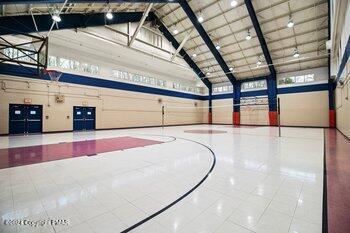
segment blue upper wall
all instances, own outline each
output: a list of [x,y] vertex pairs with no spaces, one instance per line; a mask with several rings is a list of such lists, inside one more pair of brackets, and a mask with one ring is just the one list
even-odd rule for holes
[[[121,90],[152,94],[174,97],[190,99],[201,100],[208,100],[209,96],[205,96],[163,89],[122,82],[115,81],[85,76],[66,73],[64,72],[62,76],[59,81],[73,84],[84,85],[103,88],[107,88]],[[27,67],[9,64],[0,64],[0,74],[8,75],[27,78],[41,79],[36,74],[36,69]],[[327,83],[323,84],[319,84],[278,88],[277,93],[280,94],[285,94],[307,92],[324,91],[328,90],[328,84]],[[267,90],[260,90],[258,91],[251,91],[241,92],[241,97],[263,96],[267,94]],[[233,98],[233,93],[227,93],[223,94],[212,95],[213,100],[222,99],[228,99]],[[48,76],[44,76],[44,80],[50,80]]]
[[[145,86],[134,84],[115,81],[85,76],[66,73],[63,73],[60,79],[60,82],[64,82],[74,84],[84,85],[96,87],[113,89],[129,91],[160,95],[182,98],[200,100],[205,100],[209,98],[206,96],[199,95],[169,90],[152,87]],[[0,64],[0,74],[29,78],[40,79],[36,74],[36,69],[27,67],[9,64]],[[50,80],[47,75],[42,78],[45,80]]]

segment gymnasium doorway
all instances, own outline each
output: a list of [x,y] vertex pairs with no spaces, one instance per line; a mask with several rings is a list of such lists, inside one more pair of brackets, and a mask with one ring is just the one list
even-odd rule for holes
[[42,131],[42,105],[34,105],[14,104],[10,104],[9,107],[9,133],[12,134],[22,134],[41,133]]

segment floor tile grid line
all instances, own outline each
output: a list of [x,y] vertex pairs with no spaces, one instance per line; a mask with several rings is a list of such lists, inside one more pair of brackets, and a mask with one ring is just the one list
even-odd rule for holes
[[[106,211],[101,213],[97,215],[90,218],[83,220],[81,223],[77,224],[79,225],[83,224],[89,221],[90,221],[90,220],[103,215],[107,213],[111,213],[112,214],[118,219],[121,221],[121,219],[113,214],[112,211],[108,210]],[[89,194],[91,197],[92,198],[102,206],[104,206],[99,200],[94,197],[94,195],[90,194]],[[79,188],[84,189],[84,188],[79,182],[75,182],[81,187]],[[93,230],[89,225],[88,223],[87,226],[92,232]],[[71,226],[66,229],[70,229],[76,226],[78,226],[76,225],[72,226]],[[76,207],[73,203],[73,209],[75,209],[77,211]],[[67,193],[63,191],[64,195],[67,195]],[[126,198],[125,200],[127,201]]]
[[[65,189],[60,188],[60,187],[55,181],[55,179],[51,179],[53,178],[49,175],[51,181],[56,184],[56,185],[64,195],[65,197],[67,194],[67,190]],[[71,176],[70,177],[69,175],[70,179],[74,180],[76,184],[80,186],[81,189],[83,189],[83,188],[79,182]],[[90,194],[93,199],[102,205],[94,196]],[[87,219],[78,224],[79,225],[80,225],[88,221],[90,219]],[[72,208],[76,211],[77,211],[76,206],[73,204]],[[106,211],[106,212],[99,214],[102,215],[107,213],[110,211]],[[76,226],[75,224],[75,226],[71,226],[66,229],[70,229]],[[43,205],[46,212],[47,214],[47,211],[44,205]],[[89,229],[92,229],[90,228],[92,227],[88,226]],[[53,227],[55,231],[56,232],[57,232],[55,228]],[[91,218],[98,217],[96,216],[95,216]],[[55,162],[53,161],[48,161],[51,162]]]
[[121,232],[125,233],[131,231],[144,223],[152,219],[168,209],[175,205],[183,199],[185,198],[195,190],[207,179],[214,169],[214,168],[216,164],[216,157],[215,153],[211,148],[204,144],[200,142],[189,139],[178,137],[175,138],[180,139],[187,141],[188,141],[201,145],[205,147],[211,152],[213,159],[212,165],[206,175],[192,188],[184,194],[170,204],[166,206],[160,210],[155,213],[144,219],[132,226]]
[[[53,178],[49,175],[48,176],[52,183],[55,183],[56,187],[58,187],[59,188],[61,193],[65,196],[66,196],[66,192],[65,194],[64,190],[60,189],[60,186],[56,184],[58,183],[55,182],[55,179],[51,179]],[[50,216],[47,211],[48,211],[46,206],[44,204],[42,198],[40,198],[40,200],[46,213],[49,219],[50,217]],[[37,189],[37,188],[33,182],[33,185],[35,188],[37,192],[38,197],[40,197],[40,195]],[[56,228],[53,226],[52,226],[54,230],[54,232],[57,232]],[[70,227],[66,228],[68,229],[72,228]],[[50,161],[48,162],[52,162],[54,161]],[[73,208],[75,209],[74,205]]]
[[[258,220],[257,221],[257,225],[265,213],[268,208],[271,204],[272,201],[277,194],[286,178],[284,178],[284,180],[279,187],[273,196],[269,201],[265,208],[264,209],[263,213],[260,215]],[[252,232],[256,232],[254,230],[246,228],[246,227],[229,219],[227,220],[230,221],[235,224],[246,229],[247,229]],[[256,194],[253,194],[254,190],[249,193],[252,195],[254,195]],[[265,180],[269,177],[267,175],[264,180]],[[290,227],[290,226],[292,222],[292,220],[289,225],[289,229]],[[301,193],[301,192],[300,190],[299,197]],[[294,217],[293,215],[292,219],[293,221],[293,217]],[[258,196],[260,195],[256,195],[257,197]],[[239,208],[239,207],[240,206],[236,207]]]
[[[245,135],[261,137],[280,138],[279,137],[278,135],[265,135],[250,133],[239,133],[231,132],[232,134],[241,135]],[[281,137],[282,138],[291,138],[307,140],[316,141],[320,139],[316,138],[302,137],[289,136],[286,136],[282,134]]]
[[[125,200],[131,205],[134,207],[147,215],[147,213],[133,204],[132,202],[127,199],[123,198]],[[123,222],[119,217],[113,214],[113,210],[109,211],[121,221]],[[110,190],[114,193],[119,196],[121,195],[117,193],[113,190]],[[145,166],[142,168],[146,167],[153,166],[151,165],[146,165],[148,166]],[[88,221],[89,219],[86,220],[81,223],[81,224]],[[107,189],[108,187],[103,184],[101,185],[104,185]],[[106,212],[107,213],[102,213],[101,215],[108,213]],[[140,170],[141,168],[137,169],[135,170]],[[130,172],[129,170],[128,172],[124,172],[126,173]],[[168,142],[172,142],[174,141],[170,141]],[[92,218],[98,217],[96,216]],[[98,199],[97,201],[99,202]]]
[[[223,223],[228,222],[226,221],[230,221],[232,223],[245,229],[248,231],[253,232],[253,231],[249,229],[244,226],[242,226],[234,222],[229,220],[230,216],[234,213],[233,212],[237,211],[237,210],[242,203],[240,204],[235,208],[237,209],[233,209],[231,213],[227,215],[228,216],[224,219]],[[219,230],[221,226],[219,226],[213,231],[216,232]],[[215,204],[214,202],[213,206]]]
[[303,181],[302,186],[300,192],[298,196],[298,201],[296,203],[293,213],[292,219],[288,229],[288,233],[289,232],[294,219],[295,219],[295,214],[297,210],[299,201],[304,187],[304,183]]
[[[28,175],[33,186],[36,191],[38,197],[40,197],[40,196],[36,186],[35,185],[31,175],[27,170]],[[44,210],[48,219],[50,218],[48,213],[43,203],[41,198],[40,198],[40,202],[42,206],[42,207]],[[52,224],[51,226],[54,231],[55,233],[56,231],[56,230]]]
[[[268,135],[250,134],[244,133],[238,133],[232,132],[232,134],[241,135],[247,135],[257,137],[266,137],[275,138],[279,138],[279,136],[278,135],[274,136]],[[300,139],[302,138],[303,140],[307,140],[316,141],[320,139],[311,138],[307,138],[290,136],[283,136],[282,134],[281,138],[285,138]]]

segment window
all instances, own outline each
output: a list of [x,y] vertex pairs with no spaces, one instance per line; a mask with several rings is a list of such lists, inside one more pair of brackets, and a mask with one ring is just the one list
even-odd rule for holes
[[305,75],[305,81],[306,83],[310,82],[314,82],[315,81],[314,74],[307,74],[309,75]]
[[76,71],[79,71],[80,69],[80,62],[79,61],[71,60],[70,64],[70,68]]
[[285,77],[278,80],[278,84],[281,85],[297,84],[308,83],[315,82],[315,79],[314,74],[307,74],[305,75],[301,75],[297,76]]
[[258,80],[260,81],[256,81],[246,82],[242,83],[242,90],[246,90],[261,89],[265,89],[267,86],[266,80]]
[[197,87],[191,86],[183,85],[179,83],[174,82],[172,83],[173,89],[180,90],[188,92],[200,94],[201,93],[201,89]]
[[48,62],[48,66],[53,66],[57,67],[58,65],[58,58],[54,56],[49,56]]
[[37,58],[37,54],[32,54],[35,52],[25,51],[21,51],[17,49],[13,48],[8,48],[4,49],[3,53],[8,57],[15,60],[28,62],[35,63],[35,61]]
[[232,92],[233,90],[233,86],[231,85],[226,85],[224,86],[217,86],[213,88],[213,93],[225,93]]
[[61,58],[59,60],[59,67],[66,69],[69,69],[70,67],[70,61],[69,59]]
[[304,83],[305,81],[305,80],[304,76],[297,76],[295,77],[296,83]]
[[112,77],[119,79],[120,79],[121,75],[120,77],[120,71],[118,70],[114,70],[113,68],[112,73]]
[[84,72],[91,73],[91,66],[90,65],[86,63],[82,63],[82,71]]
[[173,82],[173,89],[179,90],[181,88],[179,83],[177,83]]
[[131,73],[124,71],[117,70],[113,69],[112,72],[112,77],[119,79],[121,79],[131,81],[135,83],[139,83],[156,86],[165,87],[166,87],[166,81],[163,80],[137,74]]

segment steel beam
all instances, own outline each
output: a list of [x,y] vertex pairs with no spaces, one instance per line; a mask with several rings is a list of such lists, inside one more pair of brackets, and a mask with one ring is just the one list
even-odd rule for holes
[[[209,90],[212,86],[211,82],[207,79],[205,75],[201,70],[191,58],[190,56],[184,49],[180,49],[179,53],[187,63],[193,70],[206,86]],[[181,46],[169,31],[165,25],[159,20],[157,20],[157,23],[159,27],[159,29],[163,34],[166,39],[171,42],[173,47],[176,49],[177,49]]]
[[[69,29],[90,27],[117,24],[131,22],[139,22],[143,16],[143,12],[119,12],[114,14],[116,15],[110,20],[105,20],[105,13],[81,14],[64,14],[60,15],[62,21],[58,23],[59,29]],[[0,24],[0,35],[15,34],[21,34],[45,31],[49,31],[51,27],[52,22],[51,15],[47,14],[47,15],[35,15],[36,23],[36,27],[30,15],[20,16],[11,16],[1,17]],[[146,19],[147,21],[151,21],[155,19],[155,14],[150,14]],[[56,26],[52,30],[57,30]]]
[[129,48],[132,45],[136,38],[144,23],[149,14],[149,13],[153,6],[153,3],[150,3],[147,7],[137,27],[132,37],[131,38],[129,43],[128,44]]
[[[279,20],[290,15],[291,14],[297,14],[301,11],[314,9],[314,3],[311,4],[306,6],[287,13],[285,13],[276,17],[276,18],[261,20],[260,24],[262,25],[276,20]],[[224,23],[217,26],[207,31],[209,34],[221,28],[228,26],[232,23],[233,23],[244,20],[250,17],[249,16],[248,14],[247,16],[241,17],[237,19],[232,20],[227,23]],[[311,21],[314,19],[322,18],[323,17],[327,17],[327,13],[322,13],[315,17],[298,22],[297,25],[304,22]],[[241,29],[234,32],[236,34],[241,32],[246,31],[246,27]],[[179,35],[187,30],[191,29],[191,26],[183,31],[181,31],[177,34]],[[222,39],[227,36],[231,36],[231,33],[227,33],[229,34],[217,39]],[[201,37],[197,35],[195,36],[190,38],[191,40],[194,39]],[[318,6],[319,6],[326,3],[323,1],[321,2],[320,2]],[[274,31],[276,30],[272,30],[270,31]]]
[[245,0],[245,4],[249,14],[255,30],[259,40],[265,59],[269,67],[270,72],[273,77],[276,77],[276,71],[273,65],[273,63],[267,44],[262,31],[258,20],[252,3],[251,0]]
[[176,50],[174,54],[172,55],[171,60],[172,62],[176,57],[177,55],[183,47],[190,37],[190,36],[192,32],[192,29],[185,37],[182,41],[180,45]]
[[[107,0],[69,0],[70,5],[71,4],[78,3],[102,3],[104,4],[108,2],[111,3],[178,3],[178,0]],[[0,0],[0,5],[15,4],[55,4],[64,3],[65,0],[16,0]]]
[[219,52],[215,47],[215,46],[207,33],[201,24],[202,23],[199,23],[195,14],[189,5],[186,0],[180,0],[179,2],[182,8],[195,27],[199,34],[202,38],[210,50],[220,66],[224,72],[231,83],[234,84],[236,80],[236,79],[232,73],[231,74],[229,68]]

